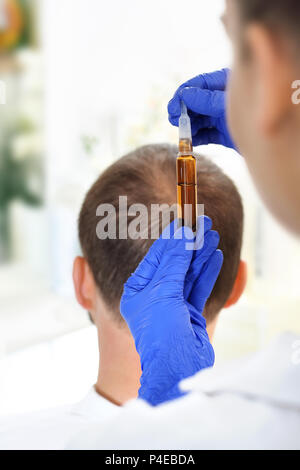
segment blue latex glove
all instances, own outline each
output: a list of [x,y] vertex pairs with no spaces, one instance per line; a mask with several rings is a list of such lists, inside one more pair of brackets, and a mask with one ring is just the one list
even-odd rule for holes
[[199,75],[186,82],[180,86],[171,100],[168,105],[169,120],[172,125],[178,126],[179,119],[181,110],[179,101],[183,100],[189,111],[191,119],[193,142],[194,146],[210,144],[219,144],[231,148],[236,149],[235,145],[231,137],[227,126],[226,117],[226,93],[225,91],[229,72],[229,68],[211,73]]
[[[223,260],[222,252],[217,249],[219,238],[218,233],[211,230],[211,220],[207,216],[197,223],[205,229],[199,230],[195,239],[192,232],[189,228],[174,230],[174,225],[171,225],[171,239],[164,239],[163,235],[153,244],[145,258],[125,284],[120,307],[121,313],[126,321],[134,338],[136,347],[141,360],[142,374],[140,384],[139,396],[153,405],[178,397],[183,394],[179,389],[178,384],[180,380],[193,375],[201,369],[212,366],[214,362],[214,352],[206,330],[206,322],[202,314],[206,301],[212,290],[221,268]],[[196,251],[186,249],[187,244],[191,245],[191,240],[196,240],[194,245],[202,248]]]

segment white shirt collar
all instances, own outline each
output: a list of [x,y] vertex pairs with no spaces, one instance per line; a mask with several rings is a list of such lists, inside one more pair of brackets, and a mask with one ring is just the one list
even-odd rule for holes
[[83,416],[90,420],[104,419],[106,415],[111,416],[113,411],[118,411],[119,407],[97,393],[95,387],[93,386],[83,400],[76,404],[72,406],[71,413]]
[[255,354],[249,358],[239,360],[222,367],[217,366],[213,368],[204,370],[192,377],[183,381],[180,386],[183,390],[201,392],[208,394],[227,393],[238,393],[249,397],[258,398],[284,406],[300,408],[300,337],[290,333],[285,333],[275,340],[264,350]]

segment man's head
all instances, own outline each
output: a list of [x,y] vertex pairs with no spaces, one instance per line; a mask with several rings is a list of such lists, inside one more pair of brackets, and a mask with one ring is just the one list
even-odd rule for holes
[[[106,170],[98,179],[89,191],[82,206],[79,218],[79,236],[84,258],[77,258],[74,267],[74,279],[77,297],[81,304],[90,311],[97,324],[97,297],[101,298],[101,306],[116,325],[123,325],[119,309],[120,300],[124,284],[143,258],[154,241],[151,237],[151,225],[154,221],[149,216],[147,223],[147,238],[142,239],[120,238],[118,226],[120,217],[119,206],[119,196],[127,196],[127,205],[142,204],[147,207],[149,215],[151,204],[167,204],[171,206],[176,203],[176,159],[178,150],[175,146],[165,145],[150,145],[140,148],[120,159]],[[240,260],[243,226],[243,210],[240,197],[233,183],[219,168],[204,157],[200,157],[197,164],[198,180],[198,204],[204,204],[205,214],[212,218],[214,229],[220,233],[220,247],[224,255],[224,263],[219,277],[205,308],[204,314],[207,320],[208,328],[213,326],[221,309],[237,301],[243,290],[245,282],[245,266]],[[100,218],[95,215],[100,204],[110,204],[116,209],[116,239],[99,239],[96,230]],[[134,217],[128,216],[128,225]]]
[[299,93],[292,86],[299,86],[294,82],[300,79],[300,2],[296,0],[227,0],[227,7],[224,17],[225,25],[234,47],[234,62],[228,90],[228,117],[230,130],[240,151],[245,157],[250,171],[265,202],[277,217],[292,230],[300,233],[300,219],[299,215],[300,201],[300,106]]

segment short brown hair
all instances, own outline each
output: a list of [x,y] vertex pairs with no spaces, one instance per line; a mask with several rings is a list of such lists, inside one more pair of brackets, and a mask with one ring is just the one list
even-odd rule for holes
[[[126,195],[128,199],[128,206],[135,204],[143,204],[149,209],[152,204],[176,204],[176,159],[178,151],[177,147],[166,144],[144,146],[130,153],[114,163],[98,178],[86,195],[79,215],[79,236],[83,254],[86,258],[102,297],[116,319],[122,318],[119,311],[119,306],[124,284],[143,258],[154,240],[148,239],[108,239],[102,240],[97,237],[96,228],[99,218],[95,216],[99,204],[112,204],[116,209],[117,222],[118,218],[119,196]],[[239,266],[243,227],[243,209],[240,196],[233,182],[224,174],[220,168],[204,157],[199,157],[197,164],[198,182],[198,203],[204,204],[205,212],[213,221],[213,228],[220,233],[220,247],[224,255],[224,263],[219,277],[205,308],[205,316],[208,321],[213,320],[228,299],[234,284]]]
[[240,11],[242,20],[244,23],[255,22],[259,22],[275,31],[280,31],[288,33],[292,37],[296,38],[298,43],[300,32],[300,4],[299,0],[236,0]]

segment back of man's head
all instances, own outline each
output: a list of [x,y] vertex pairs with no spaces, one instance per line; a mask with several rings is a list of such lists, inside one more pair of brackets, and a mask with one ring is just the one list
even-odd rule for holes
[[[82,206],[79,218],[79,234],[82,250],[91,270],[101,296],[115,320],[121,321],[119,306],[124,284],[143,258],[154,241],[151,237],[151,220],[147,220],[150,235],[145,239],[119,238],[119,196],[127,196],[128,207],[134,204],[142,204],[146,206],[150,215],[151,204],[167,204],[171,206],[176,203],[176,159],[178,150],[176,146],[163,145],[149,145],[139,148],[125,156],[113,164],[101,175],[88,192]],[[204,204],[205,213],[213,220],[213,228],[220,233],[220,247],[224,255],[224,263],[219,277],[205,308],[204,314],[208,322],[213,321],[230,296],[237,274],[240,260],[243,226],[243,209],[240,196],[233,182],[214,164],[202,156],[197,161],[198,185],[198,204]],[[95,215],[99,204],[110,204],[116,209],[116,239],[99,239],[95,230],[100,219]],[[129,224],[133,217],[128,217]]]

